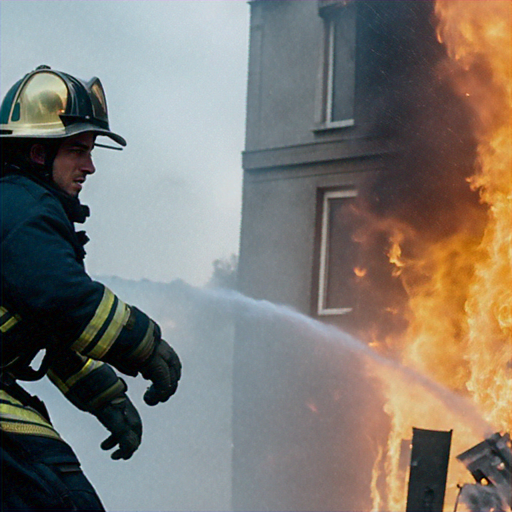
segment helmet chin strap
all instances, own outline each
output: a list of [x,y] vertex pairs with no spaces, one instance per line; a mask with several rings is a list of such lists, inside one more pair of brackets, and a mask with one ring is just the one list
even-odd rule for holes
[[44,163],[35,162],[27,153],[27,159],[33,173],[46,182],[54,184],[53,179],[53,166],[60,144],[58,141],[52,142],[46,141],[36,142],[34,143],[40,144],[44,149]]
[[44,144],[45,150],[45,161],[43,167],[43,178],[49,182],[54,184],[53,177],[53,165],[59,149],[61,142],[57,142],[48,143]]

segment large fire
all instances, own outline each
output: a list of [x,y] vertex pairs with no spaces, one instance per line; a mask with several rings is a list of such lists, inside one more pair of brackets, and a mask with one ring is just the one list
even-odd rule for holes
[[[466,186],[478,192],[481,201],[487,208],[487,220],[483,235],[476,238],[470,229],[460,231],[433,243],[414,239],[414,230],[404,230],[398,223],[389,237],[389,258],[408,295],[407,314],[408,328],[401,338],[385,342],[398,348],[404,363],[431,377],[435,381],[468,398],[494,429],[511,432],[512,390],[511,368],[512,246],[512,2],[508,0],[436,0],[435,9],[438,20],[438,39],[447,47],[451,80],[457,91],[469,104],[474,114],[474,130],[478,143],[476,167]],[[480,441],[485,432],[475,431],[470,423],[452,417],[433,399],[415,396],[416,391],[386,376],[386,410],[392,419],[387,448],[378,457],[372,482],[374,510],[405,510],[406,471],[400,457],[406,439],[410,439],[412,427],[442,430],[454,429],[452,456]],[[446,507],[452,510],[458,482],[467,476],[466,471],[456,462],[450,465]],[[414,246],[414,251],[402,250],[407,243]]]

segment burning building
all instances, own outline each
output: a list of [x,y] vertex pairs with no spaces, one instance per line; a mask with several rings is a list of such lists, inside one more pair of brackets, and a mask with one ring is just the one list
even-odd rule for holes
[[[512,3],[507,0],[463,0],[414,1],[254,0],[251,4],[251,21],[246,148],[243,157],[244,177],[239,286],[247,296],[289,304],[297,310],[350,332],[379,354],[402,362],[470,403],[493,430],[510,431],[511,381],[511,289],[512,175],[511,147]],[[248,318],[239,321],[235,346],[234,397],[233,506],[235,510],[405,510],[408,445],[414,427],[453,431],[454,455],[492,434],[454,417],[387,369],[369,368],[358,356],[274,322]],[[461,468],[450,463],[446,501],[454,500]]]

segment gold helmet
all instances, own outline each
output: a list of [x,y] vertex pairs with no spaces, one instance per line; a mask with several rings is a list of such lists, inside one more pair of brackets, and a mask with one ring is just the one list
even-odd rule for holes
[[110,130],[105,94],[100,80],[95,77],[86,82],[65,73],[53,70],[47,66],[39,66],[16,83],[7,93],[0,107],[0,139],[58,139],[86,132],[91,132],[109,137],[121,146],[127,146],[124,138]]

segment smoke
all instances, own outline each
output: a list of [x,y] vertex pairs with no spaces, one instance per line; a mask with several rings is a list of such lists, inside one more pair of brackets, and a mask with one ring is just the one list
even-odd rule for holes
[[[399,339],[409,323],[408,297],[411,289],[423,282],[429,270],[413,265],[398,277],[386,253],[399,236],[403,261],[416,262],[427,260],[433,247],[458,236],[466,252],[474,251],[482,237],[486,219],[486,207],[481,204],[478,194],[468,185],[468,178],[473,174],[477,157],[477,142],[474,135],[474,112],[453,88],[453,67],[449,66],[446,50],[435,37],[433,2],[361,2],[361,18],[366,20],[361,38],[372,50],[370,64],[359,73],[371,108],[368,113],[375,135],[393,138],[399,148],[397,154],[384,162],[384,171],[369,179],[359,194],[357,204],[341,212],[355,228],[353,238],[359,250],[358,260],[367,271],[365,278],[359,281],[356,335],[365,339],[393,339],[391,349],[401,351]],[[465,286],[458,282],[453,300],[462,313],[464,306]],[[471,268],[463,267],[463,255],[452,255],[455,264],[460,263],[459,274],[471,272]]]

